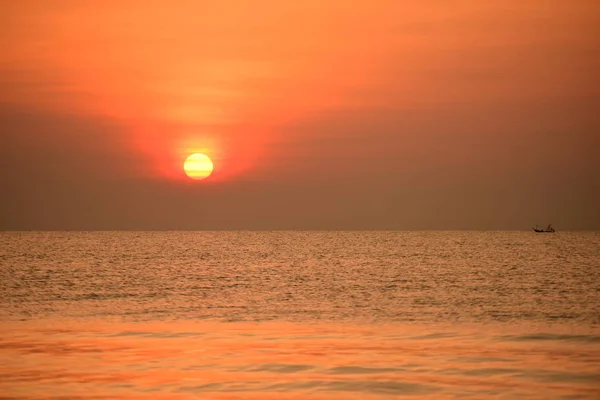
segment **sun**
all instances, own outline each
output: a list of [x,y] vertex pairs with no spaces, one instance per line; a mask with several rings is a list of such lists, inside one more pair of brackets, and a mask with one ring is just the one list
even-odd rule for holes
[[203,180],[207,178],[212,174],[214,167],[213,163],[209,157],[204,154],[200,153],[194,153],[187,157],[184,163],[183,167],[186,174],[189,178],[196,180]]

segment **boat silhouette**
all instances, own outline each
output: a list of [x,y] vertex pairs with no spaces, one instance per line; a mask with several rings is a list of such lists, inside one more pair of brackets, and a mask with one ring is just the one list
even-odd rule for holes
[[534,231],[538,233],[552,233],[556,232],[554,228],[553,229],[552,224],[550,224],[545,228],[541,228],[537,227],[537,226],[533,228]]

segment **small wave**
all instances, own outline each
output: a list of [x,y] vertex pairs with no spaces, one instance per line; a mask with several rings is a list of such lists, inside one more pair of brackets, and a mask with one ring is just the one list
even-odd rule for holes
[[280,364],[274,363],[272,364],[266,364],[248,369],[246,371],[255,372],[265,372],[288,373],[294,373],[302,371],[310,370],[316,367],[312,365],[290,364]]
[[515,342],[528,341],[561,341],[593,343],[600,343],[600,335],[578,335],[562,334],[540,333],[535,334],[513,335],[508,335],[498,336],[496,340],[503,341],[511,341]]
[[449,338],[453,338],[459,336],[459,335],[455,333],[445,332],[438,332],[440,333],[435,333],[411,337],[408,339],[417,340],[431,340]]
[[337,375],[342,374],[374,374],[379,373],[398,372],[403,370],[396,368],[374,368],[355,366],[340,366],[338,367],[332,368],[328,370],[329,373]]
[[427,385],[407,382],[393,381],[300,381],[302,382],[284,383],[275,384],[265,389],[268,391],[284,392],[310,389],[311,390],[343,392],[366,393],[384,395],[399,395],[410,396],[425,395],[440,391],[440,388],[432,385]]
[[500,375],[513,375],[519,373],[519,370],[510,368],[490,368],[468,369],[452,368],[444,370],[440,371],[440,373],[451,375],[464,375],[468,376],[489,377]]
[[191,337],[195,337],[205,335],[204,333],[198,332],[154,332],[132,331],[127,331],[123,332],[119,332],[112,334],[106,336],[111,337],[123,337],[132,336],[154,338],[172,338]]

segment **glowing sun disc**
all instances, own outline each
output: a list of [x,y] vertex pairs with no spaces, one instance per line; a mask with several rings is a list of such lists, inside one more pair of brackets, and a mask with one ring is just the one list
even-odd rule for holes
[[214,167],[213,163],[209,157],[204,154],[200,153],[194,153],[187,157],[184,163],[183,167],[186,174],[190,178],[196,180],[202,180],[208,178],[212,174]]

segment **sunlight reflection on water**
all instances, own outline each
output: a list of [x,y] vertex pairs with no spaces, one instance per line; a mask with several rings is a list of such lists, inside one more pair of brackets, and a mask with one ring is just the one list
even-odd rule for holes
[[0,328],[0,398],[200,399],[378,399],[404,397],[445,399],[600,398],[600,271],[596,263],[600,242],[597,234],[538,237],[519,232],[481,233],[172,233],[1,233]]
[[425,334],[436,327],[395,325],[363,326],[324,324],[299,325],[291,323],[105,323],[99,322],[87,324],[75,321],[63,329],[51,328],[52,321],[15,323],[2,331],[0,385],[3,393],[26,398],[43,398],[50,393],[71,396],[112,398],[145,393],[154,398],[182,398],[201,394],[201,398],[231,398],[231,392],[245,398],[284,398],[302,394],[302,398],[376,398],[394,396],[424,396],[428,398],[561,398],[567,394],[592,399],[600,393],[600,336],[591,334],[544,335],[541,339],[526,333],[506,335],[490,332],[450,331]]

